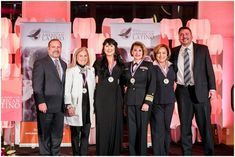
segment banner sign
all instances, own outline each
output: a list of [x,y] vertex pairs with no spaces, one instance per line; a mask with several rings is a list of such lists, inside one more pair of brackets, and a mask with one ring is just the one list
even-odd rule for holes
[[133,42],[138,41],[139,41],[145,44],[146,47],[150,48],[155,46],[160,43],[160,23],[112,23],[111,26],[111,37],[118,41],[118,46],[121,47],[130,47]]
[[22,79],[18,78],[16,78],[12,79],[2,80],[1,83],[2,88],[1,91],[2,94],[1,99],[1,120],[4,121],[21,121],[22,119]]
[[[21,45],[22,57],[23,79],[23,93],[22,97],[23,107],[23,121],[20,127],[20,146],[33,146],[38,145],[37,136],[37,126],[36,117],[37,119],[36,107],[33,95],[32,82],[32,75],[33,65],[35,61],[46,56],[48,54],[47,50],[48,46],[48,42],[52,39],[57,38],[62,42],[62,50],[61,57],[66,63],[70,63],[70,55],[71,23],[57,23],[53,22],[49,23],[47,22],[43,23],[31,22],[26,22],[21,24]],[[70,144],[70,132],[65,128],[65,134],[63,138],[66,139],[62,145],[66,144]]]
[[30,22],[26,22],[21,24],[21,41],[22,53],[23,83],[23,121],[36,121],[36,109],[34,100],[33,96],[32,81],[32,75],[33,65],[35,61],[47,55],[48,53],[47,51],[48,43],[51,39],[55,38],[59,39],[62,43],[62,50],[61,57],[66,63],[70,63],[70,49],[71,27],[71,23],[44,23]]
[[149,50],[149,54],[150,52],[153,47],[160,43],[160,23],[112,23],[111,25],[110,23],[111,31],[111,37],[116,40],[120,49],[120,52],[122,57],[125,62],[131,61],[133,59],[132,58],[130,54],[130,48],[133,42],[134,43],[136,41],[142,42]]
[[[20,132],[20,146],[25,147],[38,147],[38,143],[37,126],[37,122],[23,122],[21,123]],[[71,146],[71,142],[70,131],[69,127],[64,127],[63,137],[61,146]]]

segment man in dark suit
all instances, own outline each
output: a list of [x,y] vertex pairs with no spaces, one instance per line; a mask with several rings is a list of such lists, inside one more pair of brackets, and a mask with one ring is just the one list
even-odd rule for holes
[[33,79],[32,77],[35,102],[37,109],[37,120],[39,145],[40,155],[59,155],[60,150],[60,146],[62,139],[63,135],[64,117],[64,89],[65,71],[67,66],[65,62],[60,59],[62,44],[59,39],[51,39],[48,44],[48,55],[42,59],[38,60],[34,63],[33,72]]
[[178,105],[179,114],[181,125],[181,143],[184,155],[192,155],[192,134],[191,129],[192,123],[192,119],[195,113],[196,122],[201,135],[204,146],[204,151],[205,155],[212,155],[214,151],[213,136],[212,137],[211,120],[210,121],[211,108],[210,99],[215,97],[215,89],[216,89],[214,73],[210,57],[208,47],[204,45],[198,44],[192,42],[192,33],[189,27],[181,27],[178,32],[181,45],[172,49],[172,56],[171,60],[174,65],[174,69],[177,74],[177,81],[176,79],[177,87],[175,92]]

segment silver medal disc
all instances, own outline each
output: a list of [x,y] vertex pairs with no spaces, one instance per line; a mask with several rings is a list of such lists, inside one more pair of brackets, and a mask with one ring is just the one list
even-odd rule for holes
[[133,78],[131,78],[130,81],[133,85],[135,83],[135,79]]
[[163,80],[164,84],[168,84],[169,83],[169,79],[166,78]]
[[84,94],[87,93],[87,89],[85,88],[84,87],[82,91]]
[[114,81],[114,78],[113,77],[109,77],[108,80],[110,83]]

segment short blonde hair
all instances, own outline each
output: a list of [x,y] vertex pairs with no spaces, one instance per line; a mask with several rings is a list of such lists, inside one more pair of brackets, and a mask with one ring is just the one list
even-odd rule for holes
[[80,52],[85,51],[87,53],[88,59],[87,64],[85,65],[90,65],[90,61],[88,49],[86,47],[83,47],[75,49],[75,52],[74,50],[72,61],[69,67],[73,67],[76,66],[77,62],[77,56]]
[[141,48],[143,52],[143,57],[141,58],[144,58],[148,53],[148,51],[144,44],[141,42],[137,41],[133,43],[131,47],[130,52],[131,56],[134,56],[132,55],[132,51],[134,47],[134,46],[138,46],[141,47]]
[[164,44],[160,44],[156,46],[153,48],[153,57],[155,61],[156,59],[156,54],[158,53],[159,49],[163,47],[164,48],[167,50],[167,59],[168,61],[171,55],[171,51],[169,47],[170,46],[168,46]]

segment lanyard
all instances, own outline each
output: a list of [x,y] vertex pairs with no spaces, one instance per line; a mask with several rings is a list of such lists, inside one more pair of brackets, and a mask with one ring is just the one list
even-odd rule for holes
[[141,64],[143,61],[144,60],[141,60],[135,69],[136,70],[133,70],[133,66],[134,66],[132,61],[130,71],[131,73],[132,78],[133,77],[138,68]]
[[114,63],[111,68],[112,69],[107,68],[109,69],[109,74],[112,75],[113,70],[114,66],[115,68],[116,62],[115,60]]
[[169,70],[169,65],[170,65],[168,61],[166,63],[166,68],[165,69],[157,62],[155,62],[158,67],[159,65],[160,70],[161,70],[165,77],[167,77],[167,74]]
[[86,67],[82,68],[78,66],[80,70],[81,75],[82,73],[83,83],[83,87],[85,87],[87,80],[87,71]]

